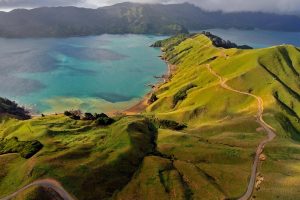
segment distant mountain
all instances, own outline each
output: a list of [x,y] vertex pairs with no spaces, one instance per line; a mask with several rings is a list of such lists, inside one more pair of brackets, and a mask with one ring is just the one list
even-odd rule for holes
[[185,33],[189,30],[195,30],[211,28],[225,28],[257,29],[290,31],[300,31],[300,17],[291,15],[281,15],[256,12],[240,12],[234,13],[212,12],[205,11],[200,8],[188,3],[167,5],[155,4],[123,3],[97,9],[91,9],[72,7],[51,7],[38,8],[30,10],[20,9],[14,10],[10,12],[0,12],[0,36],[5,37],[63,37],[72,36],[95,35],[106,33],[119,34],[127,33],[148,34],[168,34]]

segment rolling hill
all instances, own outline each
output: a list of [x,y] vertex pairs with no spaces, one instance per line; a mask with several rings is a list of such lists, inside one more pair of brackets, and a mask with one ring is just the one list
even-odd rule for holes
[[[131,116],[116,116],[113,125],[101,126],[90,120],[74,120],[62,115],[58,115],[35,118],[25,121],[5,117],[1,117],[0,137],[4,139],[18,137],[20,141],[38,140],[45,146],[30,159],[23,158],[18,154],[4,154],[0,156],[0,162],[3,169],[0,174],[0,198],[10,194],[36,180],[52,178],[60,182],[67,192],[79,199],[147,199],[151,200],[174,199],[238,199],[244,196],[248,186],[258,145],[267,138],[268,130],[273,129],[277,137],[267,142],[262,154],[259,153],[258,175],[255,181],[253,198],[262,200],[285,199],[294,199],[299,196],[300,164],[300,126],[299,121],[300,109],[299,96],[300,50],[293,46],[277,46],[261,49],[220,48],[215,46],[209,37],[203,34],[181,35],[159,42],[154,46],[161,46],[163,53],[162,57],[177,68],[167,82],[159,86],[153,93],[156,97],[142,114]],[[44,188],[34,187],[18,194],[15,199],[48,199],[53,192],[40,192]],[[270,127],[262,126],[262,120]]]
[[91,35],[97,35],[106,33],[115,34],[133,33],[140,34],[167,34],[186,33],[190,30],[198,30],[212,28],[222,28],[259,29],[289,31],[300,31],[300,21],[298,16],[288,15],[282,15],[252,12],[229,13],[217,12],[209,12],[188,3],[182,4],[167,4],[169,5],[153,4],[122,3],[111,6],[96,9],[91,9],[72,7],[50,7],[38,8],[30,10],[20,9],[14,10],[10,12],[0,12],[0,37],[61,37]]

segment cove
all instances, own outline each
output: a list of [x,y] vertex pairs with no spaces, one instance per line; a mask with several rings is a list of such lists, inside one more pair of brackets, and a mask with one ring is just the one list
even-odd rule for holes
[[156,41],[165,38],[164,36],[141,35],[103,35],[99,36],[68,38],[22,39],[0,39],[0,96],[12,99],[16,101],[20,104],[30,108],[36,113],[52,113],[56,112],[60,113],[69,109],[80,109],[87,112],[109,112],[126,109],[139,101],[151,88],[147,85],[156,83],[158,80],[153,77],[163,75],[167,70],[167,65],[158,57],[161,53],[159,49],[151,48],[149,46]]

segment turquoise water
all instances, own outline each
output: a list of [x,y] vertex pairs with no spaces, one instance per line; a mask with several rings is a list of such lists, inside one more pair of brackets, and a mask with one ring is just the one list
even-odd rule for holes
[[[0,96],[12,99],[38,113],[46,113],[61,112],[68,109],[79,109],[91,112],[109,112],[123,110],[133,105],[150,90],[148,85],[158,82],[153,76],[160,76],[167,71],[166,64],[158,57],[161,53],[159,49],[149,48],[150,44],[165,37],[143,35],[104,35],[100,36],[69,38],[34,39],[8,39],[0,38]],[[224,30],[220,29],[210,29],[211,32],[224,38],[240,44],[246,44],[256,48],[285,44],[292,44],[300,47],[300,33],[278,32],[256,30],[248,31],[233,29]]]
[[158,57],[161,53],[159,49],[150,48],[149,45],[163,37],[143,35],[103,35],[99,36],[72,38],[54,39],[0,39],[0,96],[10,98],[21,104],[31,108],[38,113],[45,112],[43,113],[61,112],[67,109],[81,109],[85,111],[96,112],[105,112],[125,109],[136,103],[143,96],[150,90],[149,85],[158,81],[153,76],[159,76],[165,73],[167,70],[166,64]]
[[[208,31],[212,32],[214,34],[223,38],[224,39],[229,40],[238,44],[241,45],[245,44],[253,47],[254,48],[260,48],[278,45],[287,44],[291,44],[295,46],[300,47],[300,32],[283,32],[275,31],[253,30],[249,30],[227,29],[210,29],[206,31]],[[198,32],[200,31],[195,31]]]

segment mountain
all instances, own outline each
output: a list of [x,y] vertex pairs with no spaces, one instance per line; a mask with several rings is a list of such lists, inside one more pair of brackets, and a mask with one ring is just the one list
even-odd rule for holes
[[131,116],[119,115],[114,117],[112,124],[104,126],[95,121],[90,113],[84,118],[76,120],[64,115],[55,115],[39,117],[24,121],[11,118],[0,118],[0,137],[5,144],[10,143],[10,138],[19,137],[18,141],[29,142],[36,140],[44,146],[30,158],[24,158],[17,154],[2,154],[0,158],[2,170],[0,174],[0,199],[33,182],[33,187],[27,190],[19,190],[15,199],[60,199],[53,188],[60,192],[67,191],[78,199],[86,200],[107,199],[143,199],[147,200],[192,199],[249,199],[246,192],[248,188],[253,189],[253,198],[260,200],[287,199],[295,199],[299,198],[300,170],[300,123],[300,96],[299,77],[300,49],[290,45],[284,45],[258,49],[219,48],[214,45],[214,37],[206,32],[202,34],[181,35],[159,42],[163,52],[162,58],[169,62],[172,73],[168,79],[154,90],[151,99],[144,113]]
[[72,7],[50,7],[38,8],[30,10],[20,9],[14,10],[10,12],[0,12],[0,37],[63,37],[72,36],[95,35],[106,33],[117,34],[129,33],[146,34],[168,34],[185,33],[189,30],[196,30],[212,28],[225,28],[257,29],[290,31],[300,31],[300,17],[291,15],[281,15],[257,12],[239,12],[235,13],[209,12],[188,3],[180,4],[171,4],[167,5],[155,4],[122,3],[111,6],[96,9],[91,9]]

